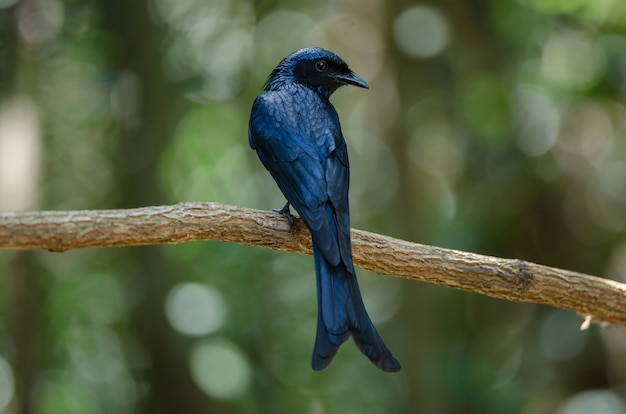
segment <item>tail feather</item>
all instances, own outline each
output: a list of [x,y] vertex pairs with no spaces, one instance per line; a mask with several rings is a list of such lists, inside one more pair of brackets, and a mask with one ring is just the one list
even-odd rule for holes
[[400,364],[387,347],[376,330],[367,313],[363,303],[355,274],[347,270],[343,262],[333,267],[314,244],[314,252],[317,281],[318,303],[318,321],[316,338],[312,361],[313,370],[322,370],[330,364],[342,343],[352,336],[358,348],[377,366],[381,369],[388,372],[395,372],[400,370]]

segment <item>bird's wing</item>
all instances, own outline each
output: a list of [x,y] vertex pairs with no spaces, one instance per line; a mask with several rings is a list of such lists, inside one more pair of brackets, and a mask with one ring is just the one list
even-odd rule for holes
[[350,217],[348,197],[349,177],[349,164],[346,143],[341,134],[335,148],[329,155],[326,161],[326,175],[327,193],[334,210],[334,214],[336,221],[338,248],[339,247],[342,260],[348,271],[353,273],[353,268],[351,244],[350,231]]
[[[341,261],[347,261],[342,257],[346,247],[339,243],[336,232],[332,229],[336,217],[329,217],[326,207],[329,200],[347,211],[347,181],[343,184],[334,183],[329,187],[327,180],[348,179],[347,172],[341,172],[342,167],[347,170],[347,153],[344,165],[337,161],[343,157],[331,156],[335,151],[336,131],[333,125],[327,125],[321,120],[318,128],[304,129],[291,110],[263,94],[258,97],[253,106],[249,128],[250,146],[256,150],[261,161],[271,174],[284,195],[302,217],[312,233],[313,240],[317,245],[324,256],[331,264],[336,265]],[[345,202],[341,201],[341,189],[345,190]],[[314,122],[307,122],[308,125],[318,125]],[[341,134],[337,123],[337,131]]]

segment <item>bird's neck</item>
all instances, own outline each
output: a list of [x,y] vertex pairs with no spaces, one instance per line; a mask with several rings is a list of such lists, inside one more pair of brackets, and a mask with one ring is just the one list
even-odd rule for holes
[[264,91],[277,91],[296,84],[300,86],[308,89],[314,92],[323,99],[328,100],[333,93],[337,88],[336,86],[328,84],[313,86],[301,83],[295,80],[293,74],[284,70],[281,68],[276,68],[270,75],[264,87]]
[[311,88],[319,95],[323,98],[327,100],[329,100],[330,97],[334,92],[337,88],[336,87],[332,87],[332,88],[328,85],[322,85],[314,88]]

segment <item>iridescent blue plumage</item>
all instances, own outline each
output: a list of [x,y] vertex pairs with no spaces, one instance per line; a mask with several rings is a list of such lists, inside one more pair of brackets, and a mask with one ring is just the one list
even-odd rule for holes
[[367,83],[351,71],[346,63],[333,53],[320,48],[306,48],[297,51],[283,59],[271,73],[262,92],[254,101],[249,126],[249,141],[288,201],[298,212],[311,232],[317,279],[318,305],[318,328],[312,362],[313,369],[320,370],[328,366],[342,343],[352,336],[360,350],[375,364],[385,371],[394,372],[400,370],[400,365],[377,333],[364,307],[353,266],[350,236],[350,219],[348,199],[349,175],[348,155],[338,116],[328,97],[341,85],[352,85],[367,88]]

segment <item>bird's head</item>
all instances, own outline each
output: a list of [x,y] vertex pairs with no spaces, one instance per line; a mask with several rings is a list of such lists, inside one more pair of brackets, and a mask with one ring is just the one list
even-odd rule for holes
[[279,87],[286,82],[296,82],[316,91],[321,95],[327,98],[339,87],[345,85],[352,85],[368,89],[368,85],[362,78],[355,74],[339,56],[327,50],[320,48],[303,48],[285,57],[271,73],[264,89],[271,90]]

